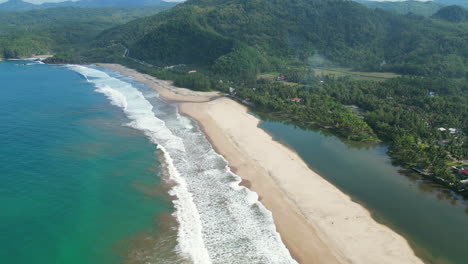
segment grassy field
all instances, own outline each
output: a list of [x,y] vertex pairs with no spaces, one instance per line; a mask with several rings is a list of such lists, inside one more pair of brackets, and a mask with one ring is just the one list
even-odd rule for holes
[[269,72],[271,73],[267,73],[259,74],[257,77],[257,79],[264,79],[269,80],[271,81],[276,80],[277,76],[281,73],[277,72]]
[[[387,79],[392,78],[399,77],[400,75],[394,73],[388,72],[364,72],[352,71],[351,68],[333,67],[323,67],[319,68],[314,68],[315,76],[325,76],[346,77],[350,77],[354,79],[360,80],[383,81]],[[281,73],[277,72],[271,72],[267,73],[264,73],[257,76],[258,79],[264,79],[272,81],[275,81],[279,74]],[[296,83],[289,82],[285,81],[284,84],[292,85],[296,85]]]
[[400,76],[400,75],[394,73],[386,72],[361,72],[353,71],[349,68],[333,67],[328,67],[326,68],[314,68],[315,74],[318,76],[332,75],[336,77],[346,77],[346,76],[360,80],[385,81],[384,80]]
[[[281,74],[278,72],[272,72],[268,73],[259,74],[256,79],[265,79],[271,81],[276,81],[277,77]],[[300,85],[297,83],[289,82],[285,81],[282,81],[283,84],[290,85]]]

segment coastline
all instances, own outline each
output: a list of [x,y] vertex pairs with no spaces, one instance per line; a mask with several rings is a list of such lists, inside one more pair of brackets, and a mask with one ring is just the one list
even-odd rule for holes
[[[42,61],[43,60],[44,60],[53,56],[54,55],[33,55],[29,57],[23,57],[15,58],[15,60],[34,60],[38,59]],[[0,61],[7,61],[10,59],[0,58]]]
[[97,64],[99,66],[108,68],[129,76],[155,90],[165,99],[179,104],[180,112],[196,120],[218,153],[225,157],[233,171],[242,178],[245,186],[258,193],[261,201],[272,213],[278,231],[293,257],[301,263],[423,263],[415,254],[405,239],[387,227],[376,222],[365,208],[354,202],[350,198],[309,168],[301,158],[292,150],[273,140],[270,135],[258,127],[260,120],[249,114],[246,107],[215,92],[206,93],[177,88],[167,81],[163,81],[116,64]]

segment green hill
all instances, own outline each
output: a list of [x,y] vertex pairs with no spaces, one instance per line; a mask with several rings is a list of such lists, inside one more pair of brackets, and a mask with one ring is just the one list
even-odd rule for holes
[[64,51],[76,50],[82,48],[86,48],[88,43],[104,30],[130,21],[143,16],[153,15],[159,11],[160,7],[134,7],[80,8],[68,7],[66,8],[56,8],[36,10],[24,12],[0,12],[0,58],[6,58],[59,52]]
[[422,2],[420,1],[413,1],[391,2],[381,2],[365,0],[356,0],[356,1],[365,5],[370,8],[374,9],[377,8],[382,9],[399,14],[408,14],[412,13],[413,14],[420,15],[428,17],[436,13],[440,9],[445,6],[443,4],[431,1]]
[[5,11],[24,11],[36,9],[39,6],[30,3],[19,0],[10,0],[10,1],[3,3],[0,4],[0,10]]
[[434,2],[439,3],[445,5],[457,5],[462,6],[466,8],[468,8],[468,1],[464,0],[434,0]]
[[459,23],[468,21],[468,10],[467,10],[460,6],[454,5],[450,6],[448,6],[441,9],[436,13],[434,15],[435,18],[437,18],[450,22],[455,23]]
[[468,28],[466,24],[456,27],[450,23],[440,20],[411,15],[398,15],[378,9],[371,10],[356,2],[339,0],[296,0],[292,1],[280,0],[190,0],[164,13],[132,22],[128,24],[105,31],[94,44],[100,47],[121,44],[128,48],[132,57],[157,65],[166,65],[183,63],[202,65],[219,71],[222,58],[241,58],[246,52],[255,55],[248,63],[259,63],[254,69],[267,68],[273,70],[286,61],[291,62],[308,63],[318,55],[325,58],[327,64],[336,64],[366,71],[391,71],[404,74],[462,76],[466,74],[468,38],[465,32]]

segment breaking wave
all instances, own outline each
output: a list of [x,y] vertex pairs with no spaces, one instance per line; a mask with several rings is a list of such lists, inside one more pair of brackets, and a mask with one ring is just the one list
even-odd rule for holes
[[175,184],[169,193],[177,198],[174,201],[175,211],[174,215],[179,223],[178,232],[178,253],[191,262],[196,263],[295,263],[276,230],[271,213],[259,202],[257,194],[239,185],[241,179],[231,171],[225,159],[216,153],[195,122],[188,118],[180,115],[176,107],[163,102],[156,92],[117,73],[90,66],[66,66],[86,77],[87,81],[95,85],[96,91],[105,95],[112,104],[121,108],[131,122],[127,125],[142,131],[162,151],[170,178]]

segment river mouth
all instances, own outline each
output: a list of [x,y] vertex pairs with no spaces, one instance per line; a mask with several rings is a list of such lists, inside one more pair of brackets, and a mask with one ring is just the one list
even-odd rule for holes
[[428,263],[460,264],[465,262],[468,257],[466,247],[468,240],[468,220],[467,201],[454,195],[451,191],[431,182],[412,172],[407,173],[401,167],[395,166],[387,154],[388,150],[384,144],[356,145],[348,142],[320,129],[305,129],[285,122],[269,118],[264,120],[258,125],[271,135],[276,140],[295,150],[311,168],[369,210],[376,221],[388,226],[406,238],[418,256]]
[[[446,187],[422,176],[409,168],[403,168],[396,162],[392,159],[390,159],[391,164],[398,169],[399,174],[408,178],[412,183],[417,183],[420,188],[420,191],[424,192],[431,193],[439,199],[448,201],[453,205],[458,205],[465,208],[468,213],[468,198],[458,193],[457,193]],[[372,149],[382,147],[386,149],[386,157],[388,152],[388,148],[386,144],[379,142],[363,142],[353,141],[336,135],[330,130],[309,124],[299,124],[280,117],[274,114],[255,111],[248,112],[265,122],[279,123],[305,131],[309,131],[312,133],[318,133],[326,137],[330,137],[335,138],[350,148],[361,149]],[[290,148],[296,150],[288,142],[288,140],[284,140],[280,142]],[[312,166],[311,169],[315,169]]]

